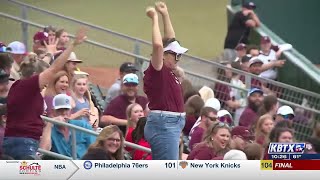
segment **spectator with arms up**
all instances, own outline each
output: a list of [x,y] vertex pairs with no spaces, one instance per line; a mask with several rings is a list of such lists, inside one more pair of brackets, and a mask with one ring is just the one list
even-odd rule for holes
[[[75,39],[50,67],[42,72],[41,66],[38,66],[44,61],[35,61],[27,63],[21,66],[22,79],[15,82],[12,86],[9,92],[7,107],[8,107],[7,122],[3,147],[6,154],[16,159],[21,159],[26,156],[34,156],[39,146],[39,141],[43,131],[43,121],[40,116],[44,111],[44,101],[40,91],[48,85],[54,75],[61,70],[66,62],[69,55],[75,47],[83,42],[86,38],[86,32],[83,28],[77,34]],[[51,46],[56,46],[55,42],[49,42],[47,49],[51,49]]]
[[[185,123],[184,103],[183,98],[181,84],[178,78],[173,71],[177,66],[177,64],[183,53],[187,52],[188,49],[181,47],[178,41],[175,40],[175,33],[173,28],[171,22],[166,4],[160,1],[156,6],[157,11],[152,7],[147,8],[147,15],[152,21],[152,37],[153,51],[150,65],[144,73],[144,91],[147,95],[149,100],[149,105],[150,110],[145,128],[145,138],[150,143],[152,151],[152,158],[155,160],[179,160],[179,147],[180,135]],[[162,16],[164,27],[164,39],[169,42],[164,48],[158,22],[158,17],[157,10]]]

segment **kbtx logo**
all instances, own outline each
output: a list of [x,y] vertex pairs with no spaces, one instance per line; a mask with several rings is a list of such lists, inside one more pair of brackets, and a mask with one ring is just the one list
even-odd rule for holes
[[306,147],[305,143],[270,143],[268,150],[268,154],[299,154],[303,154],[304,152],[305,147]]

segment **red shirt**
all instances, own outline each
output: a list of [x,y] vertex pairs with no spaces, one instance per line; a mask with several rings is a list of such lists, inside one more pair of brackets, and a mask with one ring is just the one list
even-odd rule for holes
[[148,96],[149,102],[149,106],[148,104],[150,110],[159,110],[175,112],[184,112],[184,104],[182,90],[181,83],[174,73],[168,68],[164,64],[160,71],[155,70],[150,62],[149,68],[143,73],[145,74],[144,79],[144,93]]
[[[146,152],[139,150],[136,149],[133,153],[133,160],[152,160],[152,155]],[[151,148],[149,143],[143,138],[137,143],[137,144],[144,147],[149,148]]]
[[7,117],[6,128],[5,133],[5,137],[17,137],[32,138],[40,141],[40,137],[42,134],[44,123],[40,116],[43,114],[44,108],[44,101],[42,96],[40,92],[39,81],[39,75],[36,75],[29,78],[16,81],[12,86],[9,92],[8,97],[7,110],[8,108]]
[[[126,96],[127,95],[119,95],[112,100],[106,108],[103,114],[104,115],[110,115],[120,119],[127,119],[126,114],[126,110],[127,108],[131,103]],[[136,100],[135,102],[141,105],[144,110],[148,101],[146,97],[140,96],[136,96]],[[124,136],[126,132],[126,126],[119,126],[120,130],[123,132]]]
[[216,154],[211,148],[206,145],[198,145],[196,146],[195,146],[193,150],[190,153],[187,159],[188,160],[211,160],[215,158],[217,158],[217,156]]
[[[132,133],[134,129],[135,128],[129,127],[128,130],[128,132],[125,138],[126,141],[129,142],[133,143],[132,137]],[[125,147],[125,149],[129,152],[131,152],[133,149],[129,147]]]
[[244,126],[250,128],[251,126],[255,121],[258,117],[256,113],[257,112],[254,112],[251,108],[247,107],[243,112],[240,117],[239,122],[239,126]]

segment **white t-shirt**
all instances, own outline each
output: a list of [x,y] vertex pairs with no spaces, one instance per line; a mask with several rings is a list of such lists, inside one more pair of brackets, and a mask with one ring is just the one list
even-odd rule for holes
[[[276,53],[273,49],[271,49],[268,55],[264,54],[261,52],[259,56],[257,58],[261,60],[264,64],[270,63],[271,61],[275,61],[277,60]],[[277,78],[277,69],[275,68],[271,68],[273,69],[269,69],[259,74],[261,75],[258,76],[269,79],[273,79],[273,80]]]

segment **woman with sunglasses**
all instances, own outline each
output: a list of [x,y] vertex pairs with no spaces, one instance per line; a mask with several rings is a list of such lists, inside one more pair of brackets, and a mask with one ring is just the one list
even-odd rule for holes
[[[174,72],[183,53],[187,52],[188,49],[181,47],[178,41],[175,40],[175,33],[173,28],[171,22],[166,4],[162,2],[157,2],[154,7],[147,8],[146,13],[148,17],[152,19],[152,41],[153,51],[150,65],[144,73],[144,91],[150,101],[148,105],[150,110],[145,128],[145,138],[150,143],[152,151],[152,156],[154,160],[179,160],[179,145],[180,135],[185,123],[184,103],[183,98],[181,84],[179,79]],[[165,43],[163,43],[158,22],[158,15],[158,11],[162,16],[164,27],[164,39]]]
[[187,159],[188,160],[205,160],[222,159],[224,155],[229,149],[230,137],[231,135],[229,126],[226,124],[221,122],[217,122],[217,123],[212,124],[207,130],[204,136],[203,137],[203,141],[195,146],[194,148],[189,155]]

